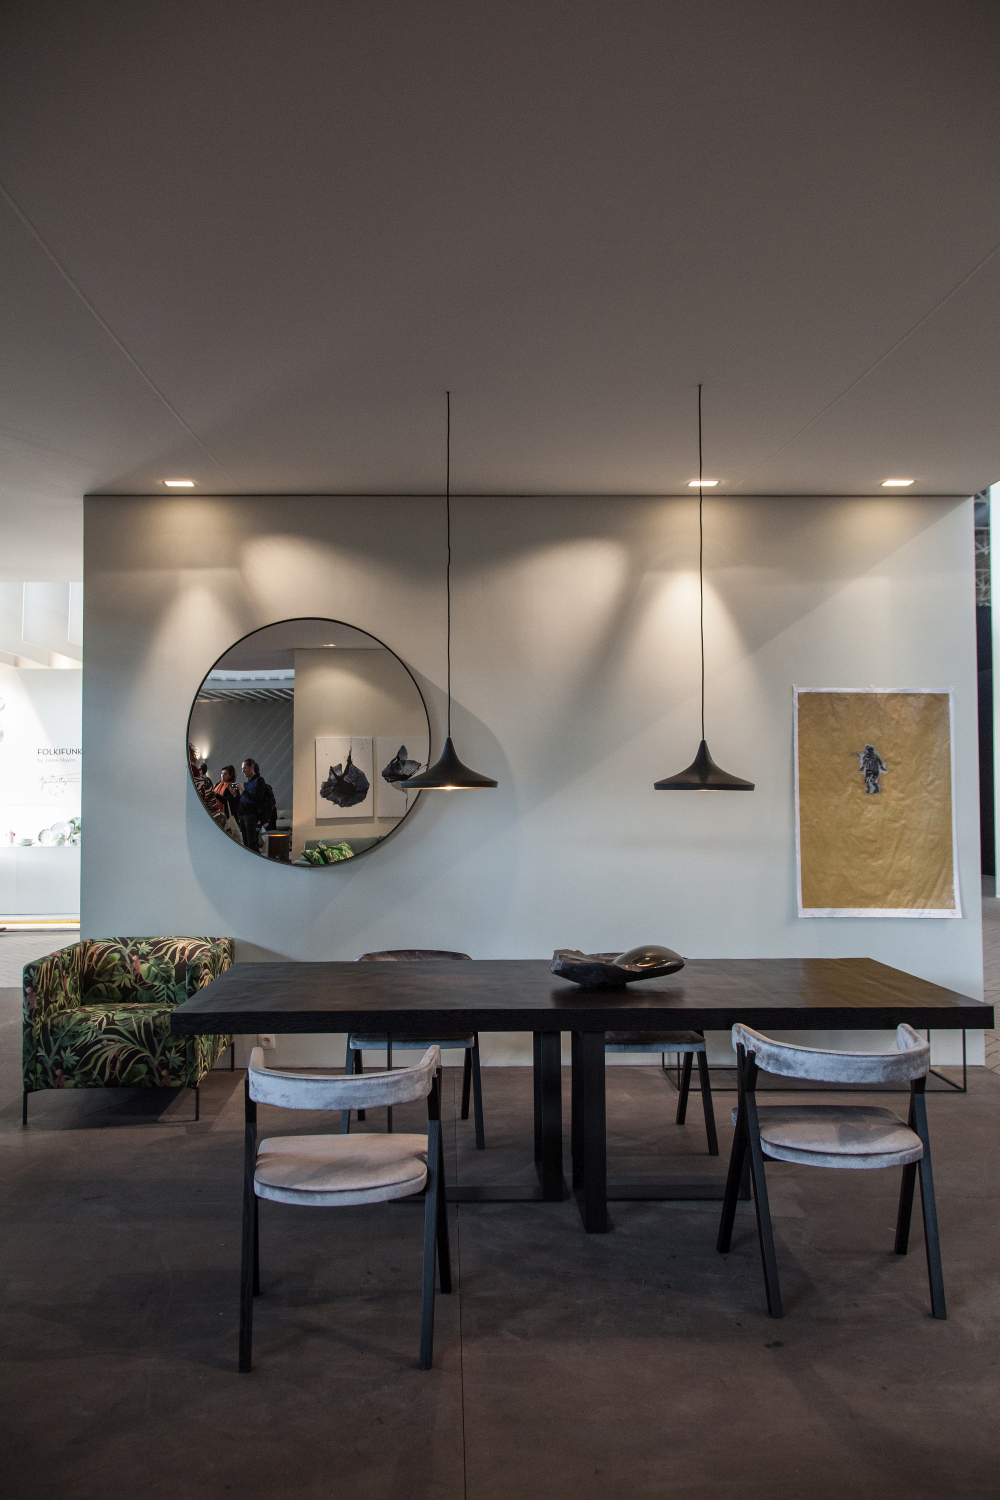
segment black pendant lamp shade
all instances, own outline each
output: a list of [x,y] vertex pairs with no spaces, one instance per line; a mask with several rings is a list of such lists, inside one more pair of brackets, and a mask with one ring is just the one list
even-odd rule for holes
[[407,790],[438,790],[447,791],[463,789],[497,788],[497,781],[476,773],[461,762],[454,748],[450,734],[446,739],[443,751],[437,762],[426,771],[402,784]]
[[694,761],[682,771],[654,783],[654,789],[686,791],[716,790],[723,791],[754,791],[754,783],[727,773],[715,763],[709,751],[705,737],[705,669],[704,624],[702,438],[702,385],[698,384],[699,499],[699,579],[701,678],[701,741]]
[[458,757],[451,736],[451,608],[450,585],[451,555],[450,526],[450,390],[447,394],[446,524],[447,544],[446,588],[447,606],[447,738],[440,758],[424,772],[402,783],[405,790],[433,790],[448,791],[470,789],[494,789],[499,783],[468,768]]
[[708,749],[706,741],[702,739],[694,761],[684,770],[671,777],[663,779],[654,784],[654,790],[723,790],[746,791],[754,790],[754,784],[726,772],[715,763]]

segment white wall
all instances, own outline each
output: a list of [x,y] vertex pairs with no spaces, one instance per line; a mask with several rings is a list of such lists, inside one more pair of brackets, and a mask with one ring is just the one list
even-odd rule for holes
[[[697,512],[693,500],[465,499],[453,504],[454,738],[463,760],[500,780],[496,793],[425,797],[397,834],[372,855],[321,870],[291,869],[250,859],[206,820],[185,770],[185,721],[198,681],[227,645],[250,630],[290,615],[332,615],[373,633],[404,658],[422,686],[439,746],[444,676],[443,505],[439,499],[278,498],[88,499],[85,529],[86,606],[83,933],[235,933],[242,957],[350,958],[367,949],[413,945],[467,950],[475,956],[548,957],[556,945],[602,950],[660,941],[690,956],[868,955],[979,998],[982,992],[972,503],[917,498],[706,500],[707,739],[719,764],[758,783],[753,795],[663,796],[651,783],[688,763],[697,745]],[[955,688],[962,920],[801,920],[796,917],[792,761],[792,685]]]

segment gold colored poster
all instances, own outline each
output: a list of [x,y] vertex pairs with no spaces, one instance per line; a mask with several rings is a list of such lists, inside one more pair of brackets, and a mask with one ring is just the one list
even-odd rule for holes
[[794,689],[799,916],[804,917],[960,917],[953,781],[953,708],[951,692],[893,691],[831,691]]

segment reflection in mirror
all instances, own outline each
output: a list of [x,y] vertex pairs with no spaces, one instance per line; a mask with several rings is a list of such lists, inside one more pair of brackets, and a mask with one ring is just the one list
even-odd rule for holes
[[323,866],[355,857],[380,844],[410,812],[420,794],[401,785],[428,765],[429,723],[424,699],[404,663],[377,638],[341,622],[309,618],[281,621],[245,636],[216,661],[198,690],[188,721],[189,771],[202,804],[221,832],[249,853],[303,866]]

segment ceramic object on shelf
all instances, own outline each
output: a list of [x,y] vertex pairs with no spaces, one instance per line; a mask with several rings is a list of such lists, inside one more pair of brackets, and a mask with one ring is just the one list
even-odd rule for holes
[[684,965],[684,959],[674,951],[657,945],[642,945],[620,954],[609,953],[585,954],[578,950],[555,950],[550,966],[551,972],[588,988],[624,988],[627,984],[638,980],[661,977],[679,971]]

